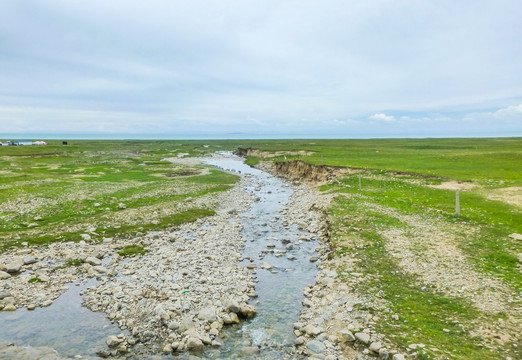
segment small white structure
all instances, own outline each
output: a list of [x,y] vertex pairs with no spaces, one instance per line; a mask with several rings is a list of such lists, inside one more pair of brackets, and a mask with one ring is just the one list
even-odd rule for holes
[[31,144],[34,145],[46,145],[48,144],[44,141],[35,141]]

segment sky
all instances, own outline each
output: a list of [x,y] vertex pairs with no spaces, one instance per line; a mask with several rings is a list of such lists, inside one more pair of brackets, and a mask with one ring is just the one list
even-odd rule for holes
[[78,134],[121,135],[128,138],[155,136],[166,138],[262,137],[319,138],[522,136],[522,0],[364,0],[222,0],[218,1],[140,0],[0,0],[0,134]]

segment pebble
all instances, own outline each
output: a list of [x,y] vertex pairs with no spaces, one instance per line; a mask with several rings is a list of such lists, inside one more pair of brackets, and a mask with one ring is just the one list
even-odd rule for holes
[[369,344],[370,340],[370,336],[367,333],[359,332],[354,334],[355,337],[358,341],[363,343],[365,344]]
[[306,344],[307,349],[313,354],[318,354],[316,353],[322,354],[326,349],[325,345],[321,342],[316,340],[312,340]]

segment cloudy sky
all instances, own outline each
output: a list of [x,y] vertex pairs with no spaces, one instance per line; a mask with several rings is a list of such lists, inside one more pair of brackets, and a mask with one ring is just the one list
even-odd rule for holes
[[88,0],[0,0],[0,133],[49,134],[53,133],[122,134],[127,137],[158,135],[165,137],[343,137],[522,136],[522,0],[365,0],[234,0],[207,1],[193,0]]

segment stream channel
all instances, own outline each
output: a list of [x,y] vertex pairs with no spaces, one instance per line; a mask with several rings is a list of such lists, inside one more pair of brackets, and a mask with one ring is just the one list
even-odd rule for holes
[[[258,281],[255,289],[258,296],[250,302],[256,307],[257,313],[254,318],[228,330],[228,337],[223,347],[207,354],[209,358],[235,359],[248,357],[240,350],[253,344],[261,349],[253,358],[257,359],[282,359],[286,356],[296,359],[296,354],[290,355],[295,337],[293,333],[293,324],[297,321],[302,307],[303,291],[306,286],[313,283],[317,270],[316,265],[309,260],[314,254],[319,241],[286,217],[286,209],[294,190],[290,184],[272,175],[244,164],[242,158],[225,153],[223,158],[217,157],[204,162],[227,171],[235,172],[249,179],[244,189],[257,198],[246,212],[239,214],[243,225],[242,236],[246,240],[242,253],[245,266],[252,261],[258,267],[254,275]],[[265,264],[271,265],[270,269],[263,268]],[[310,241],[302,241],[303,237]]]
[[[303,291],[306,286],[313,283],[317,271],[316,265],[309,260],[314,254],[319,241],[288,217],[287,206],[294,191],[292,185],[272,175],[244,164],[242,159],[227,152],[210,159],[205,159],[205,163],[240,175],[243,179],[244,188],[256,199],[246,211],[239,214],[243,228],[242,235],[245,241],[242,253],[244,266],[253,263],[258,267],[251,272],[257,281],[255,290],[258,296],[250,301],[258,311],[254,318],[223,330],[223,347],[207,349],[200,357],[211,359],[299,359],[297,355],[292,353],[294,338],[293,323],[297,321],[302,307]],[[94,279],[79,287],[71,284],[70,289],[59,298],[49,307],[29,311],[22,309],[9,313],[0,313],[0,341],[11,341],[21,346],[51,346],[63,356],[71,357],[77,354],[93,356],[97,350],[103,347],[106,336],[121,332],[117,326],[112,324],[102,313],[95,313],[81,306],[82,300],[80,293],[86,286],[94,284]],[[189,353],[178,353],[177,357],[181,359],[190,357]]]

